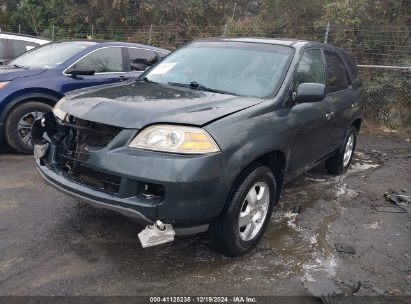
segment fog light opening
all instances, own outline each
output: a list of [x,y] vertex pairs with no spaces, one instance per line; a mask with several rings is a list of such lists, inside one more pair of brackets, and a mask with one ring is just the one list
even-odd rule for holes
[[140,182],[137,191],[137,197],[139,197],[145,200],[156,201],[160,201],[164,198],[165,192],[164,186],[156,184],[150,183],[146,183]]

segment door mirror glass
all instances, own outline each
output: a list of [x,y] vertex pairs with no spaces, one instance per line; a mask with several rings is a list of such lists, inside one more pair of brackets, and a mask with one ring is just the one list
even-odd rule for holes
[[66,74],[75,76],[82,75],[94,75],[95,73],[95,71],[93,67],[85,65],[81,65],[77,66],[75,65],[66,71]]
[[316,102],[320,101],[324,99],[326,94],[326,87],[324,84],[314,83],[302,83],[298,85],[294,100],[295,100],[296,103],[305,103]]

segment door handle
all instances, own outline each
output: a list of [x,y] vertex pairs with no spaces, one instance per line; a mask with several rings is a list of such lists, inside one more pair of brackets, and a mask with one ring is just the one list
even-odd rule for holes
[[329,120],[333,117],[335,116],[335,112],[333,112],[325,114],[326,119]]
[[122,76],[118,76],[118,79],[121,81],[127,80],[129,77],[121,75]]
[[355,102],[350,106],[353,108],[357,107],[358,106],[357,102]]

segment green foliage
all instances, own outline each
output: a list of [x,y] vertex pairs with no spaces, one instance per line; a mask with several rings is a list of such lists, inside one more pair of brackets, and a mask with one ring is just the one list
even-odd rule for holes
[[367,99],[365,110],[364,112],[368,121],[372,121],[375,123],[385,125],[391,127],[396,127],[408,125],[411,121],[411,100],[409,97],[409,89],[411,85],[411,75],[410,71],[386,70],[363,70],[361,74],[365,91],[366,101]]
[[[20,25],[30,32],[41,34],[53,25],[57,28],[75,28],[77,32],[88,31],[93,24],[96,28],[107,28],[111,26],[145,26],[154,25],[187,27],[198,26],[215,26],[219,27],[228,26],[233,30],[237,27],[242,34],[247,27],[258,28],[270,28],[272,32],[286,32],[290,29],[297,28],[302,25],[311,26],[323,26],[328,23],[342,25],[356,26],[363,25],[410,25],[410,2],[406,0],[298,0],[291,1],[277,0],[261,0],[257,1],[237,0],[88,0],[0,0],[0,25]],[[265,30],[259,32],[265,34]]]

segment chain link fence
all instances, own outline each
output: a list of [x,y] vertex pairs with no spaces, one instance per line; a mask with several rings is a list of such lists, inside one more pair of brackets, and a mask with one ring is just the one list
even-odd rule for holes
[[411,79],[411,69],[398,69],[376,68],[362,67],[360,70],[367,99],[364,112],[366,121],[379,125],[383,125],[391,128],[406,127],[411,127],[411,101],[410,97]]
[[[158,46],[172,50],[196,39],[210,37],[261,37],[302,39],[329,43],[345,49],[355,57],[359,66],[364,85],[367,100],[365,115],[368,121],[376,124],[380,124],[394,128],[402,126],[410,126],[411,120],[411,100],[409,90],[411,86],[411,26],[352,26],[326,25],[287,27],[277,28],[269,25],[261,26],[256,26],[252,24],[228,24],[224,26],[112,26],[100,27],[91,25],[86,27],[50,27],[42,30],[39,35],[53,40],[70,39],[105,39],[140,43]],[[1,30],[6,31],[29,34],[35,34],[30,29],[19,26],[0,25]]]

